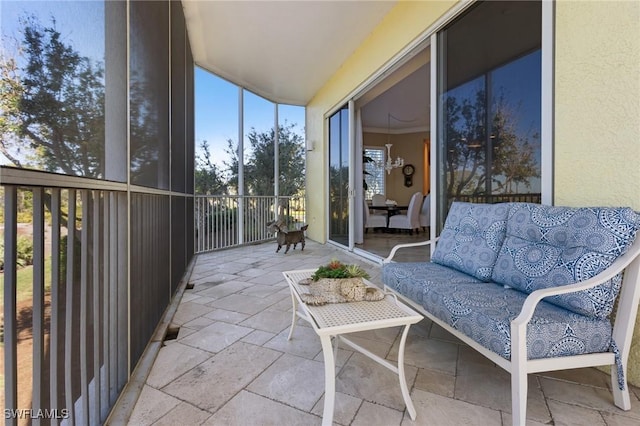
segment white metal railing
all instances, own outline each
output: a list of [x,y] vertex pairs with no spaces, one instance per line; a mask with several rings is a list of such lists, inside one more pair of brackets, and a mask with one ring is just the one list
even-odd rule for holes
[[283,221],[288,229],[299,229],[306,221],[305,197],[296,196],[261,196],[204,195],[195,197],[196,252],[204,252],[239,245],[264,241],[275,238],[266,225],[270,222],[277,219]]

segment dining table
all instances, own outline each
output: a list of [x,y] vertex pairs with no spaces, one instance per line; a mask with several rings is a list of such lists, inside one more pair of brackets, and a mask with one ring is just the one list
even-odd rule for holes
[[379,205],[375,206],[373,205],[369,206],[370,209],[375,210],[379,210],[386,211],[387,219],[387,229],[389,226],[390,217],[394,215],[398,214],[402,211],[408,210],[408,205],[397,205],[387,204],[385,205]]

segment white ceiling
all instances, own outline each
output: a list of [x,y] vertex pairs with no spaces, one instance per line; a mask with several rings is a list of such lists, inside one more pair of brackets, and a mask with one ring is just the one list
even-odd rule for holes
[[[286,1],[226,1],[182,0],[194,59],[198,65],[224,78],[274,102],[305,106],[379,23],[397,1],[326,1],[308,0]],[[429,66],[429,48],[415,52],[400,66],[358,99],[357,105],[362,108],[363,130],[370,132],[386,133],[389,125],[390,133],[403,133],[429,130]]]
[[382,20],[397,1],[317,1],[312,0],[282,1],[222,1],[182,0],[194,60],[200,66],[224,78],[274,102],[297,105],[306,105],[314,95],[330,78]]
[[[364,131],[378,133],[410,133],[426,131],[429,129],[429,109],[430,93],[429,89],[430,75],[430,69],[427,62],[423,62],[417,69],[410,69],[408,73],[402,68],[393,73],[377,86],[371,89],[358,103],[362,108],[362,120]],[[374,95],[373,99],[369,100],[367,95]]]

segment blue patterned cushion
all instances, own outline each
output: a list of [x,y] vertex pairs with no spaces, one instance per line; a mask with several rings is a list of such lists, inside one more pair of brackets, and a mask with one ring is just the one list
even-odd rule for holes
[[[507,224],[507,234],[493,271],[492,279],[496,282],[530,293],[538,289],[561,286],[585,280],[594,276],[612,264],[614,260],[626,251],[633,241],[640,224],[640,216],[629,208],[580,208],[556,207],[525,203],[513,203]],[[544,300],[578,313],[598,318],[605,318],[610,314],[621,285],[621,275],[592,289],[570,294],[550,297]]]
[[[527,294],[492,283],[449,283],[444,281],[438,284],[433,283],[423,287],[422,305],[424,309],[488,349],[510,361],[511,355],[510,322],[519,314]],[[542,301],[538,305],[527,327],[527,358],[534,359],[610,351],[612,328],[608,319],[591,318],[568,311],[553,304]]]
[[431,261],[459,270],[484,281],[490,280],[497,256],[505,236],[506,222],[510,207],[510,203],[491,204],[477,204],[458,202],[453,202]]
[[420,304],[422,303],[423,290],[428,285],[432,285],[438,283],[481,283],[477,279],[461,272],[430,262],[417,262],[413,263],[394,263],[384,264],[382,270],[382,282],[390,288],[396,291],[402,295]]

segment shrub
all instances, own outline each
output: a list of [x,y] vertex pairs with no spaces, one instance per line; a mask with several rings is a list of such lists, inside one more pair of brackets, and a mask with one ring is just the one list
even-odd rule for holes
[[[61,237],[59,249],[60,263],[60,271],[59,278],[62,286],[66,281],[67,261],[67,255],[68,235]],[[74,274],[73,272],[74,280],[79,279],[80,275],[81,260],[81,243],[79,238],[74,238],[74,264],[73,262],[74,269]]]
[[26,236],[22,235],[17,237],[17,265],[21,267],[33,264],[33,242],[31,237]]
[[33,216],[32,211],[28,210],[28,211],[21,210],[17,212],[17,222],[20,223],[33,223]]
[[210,232],[218,230],[235,229],[237,228],[238,220],[238,215],[237,208],[223,208],[214,212],[213,212],[208,215],[206,224],[205,224],[207,232]]

